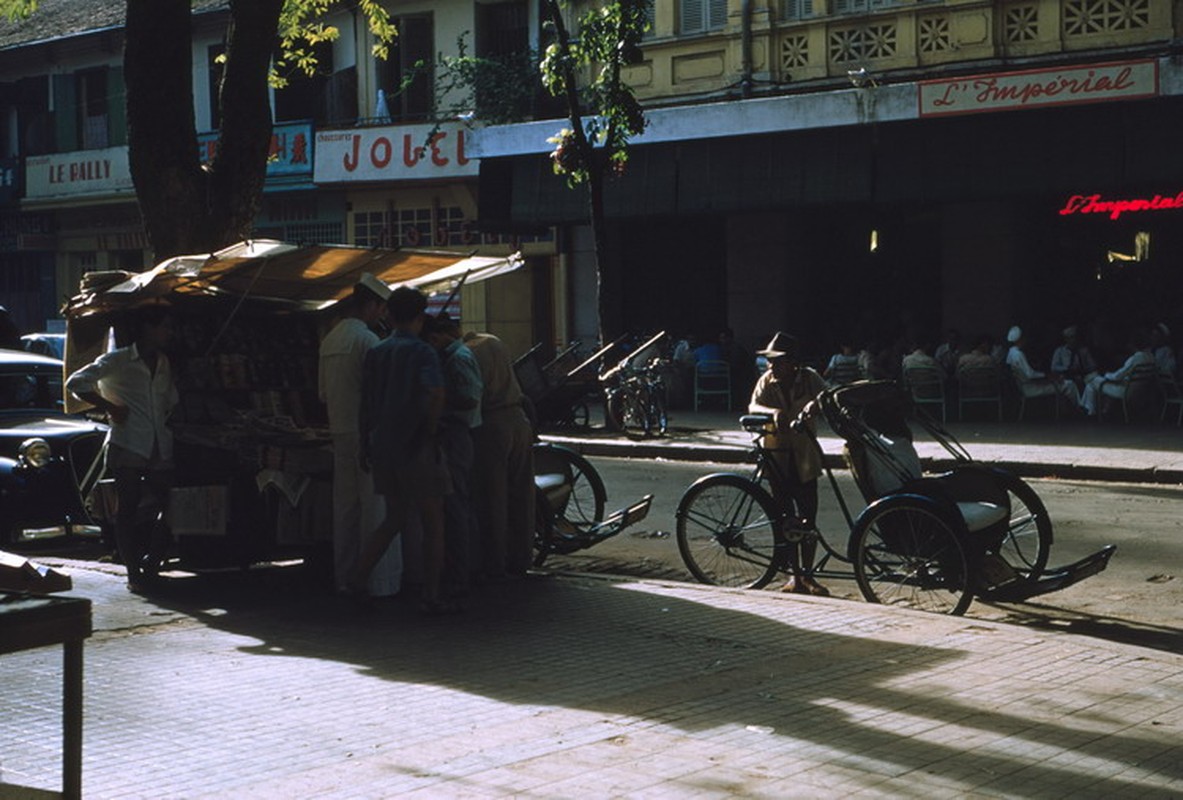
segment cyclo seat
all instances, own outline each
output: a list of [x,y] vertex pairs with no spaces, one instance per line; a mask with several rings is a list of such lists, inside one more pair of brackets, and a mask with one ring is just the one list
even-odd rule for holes
[[928,478],[923,477],[919,457],[910,438],[900,435],[892,437],[878,432],[872,445],[859,441],[847,442],[843,452],[857,484],[868,504],[891,494],[910,492],[949,502],[955,506],[970,533],[984,532],[1004,521],[1010,516],[1004,492],[1000,493],[995,481],[984,471],[975,468],[963,469]]

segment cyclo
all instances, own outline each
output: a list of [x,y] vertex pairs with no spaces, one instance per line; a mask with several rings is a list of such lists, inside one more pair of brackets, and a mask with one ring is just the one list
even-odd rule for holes
[[[765,485],[786,480],[759,439],[773,424],[770,414],[742,416],[742,427],[754,435],[755,470],[749,475],[718,473],[699,478],[683,495],[676,513],[676,536],[681,556],[695,578],[705,583],[747,588],[764,588],[779,572],[788,572],[787,545],[804,537],[815,537],[822,552],[809,577],[850,578],[850,571],[830,568],[833,561],[849,564],[865,600],[962,615],[975,597],[997,601],[1017,601],[1058,590],[1105,569],[1116,548],[1114,544],[1072,564],[1051,570],[1046,569],[1054,532],[1047,510],[1033,489],[1009,470],[977,463],[946,429],[913,406],[911,396],[892,381],[865,381],[825,390],[801,412],[794,424],[820,452],[820,443],[805,421],[819,414],[845,442],[843,456],[867,505],[854,517],[828,463],[824,468],[850,532],[844,552],[831,544],[819,529],[800,530],[792,508],[781,508]],[[940,475],[923,476],[909,423],[918,424],[953,457],[954,468]]]

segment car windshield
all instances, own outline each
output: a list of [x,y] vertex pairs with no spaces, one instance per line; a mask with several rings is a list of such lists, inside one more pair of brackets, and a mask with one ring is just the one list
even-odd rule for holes
[[23,365],[22,368],[7,367],[0,371],[0,410],[21,409],[40,409],[60,411],[63,405],[62,375],[60,369]]

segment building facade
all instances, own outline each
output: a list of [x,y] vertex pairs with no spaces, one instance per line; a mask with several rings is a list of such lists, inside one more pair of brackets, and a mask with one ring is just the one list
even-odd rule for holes
[[[780,328],[804,336],[812,358],[822,360],[848,338],[855,345],[939,338],[948,327],[1001,337],[1012,323],[1027,326],[1050,348],[1068,323],[1094,327],[1093,341],[1119,354],[1130,326],[1166,322],[1176,332],[1183,324],[1183,240],[1183,169],[1177,144],[1183,99],[1180,4],[1166,0],[1059,0],[914,2],[882,0],[656,0],[652,33],[629,77],[649,111],[649,127],[634,143],[627,173],[607,189],[615,264],[600,280],[618,282],[617,325],[625,329],[685,329],[706,337],[726,326],[752,347]],[[578,230],[586,216],[583,199],[552,176],[547,157],[554,122],[484,128],[470,147],[481,159],[481,216],[490,226],[545,222]],[[575,250],[572,282],[578,282],[587,257]]]
[[[611,258],[598,272],[587,226],[586,199],[551,171],[548,139],[564,125],[561,107],[534,96],[518,114],[530,121],[491,125],[477,114],[490,100],[449,84],[447,60],[464,52],[490,58],[536,53],[546,36],[541,2],[413,1],[389,5],[400,34],[387,59],[375,59],[365,22],[346,9],[334,13],[341,37],[321,45],[317,75],[295,75],[273,95],[273,156],[257,235],[296,241],[445,249],[491,255],[523,251],[528,269],[463,290],[465,322],[499,332],[520,353],[536,342],[595,341],[608,329],[693,331],[704,338],[727,326],[753,348],[778,328],[796,331],[819,360],[848,338],[859,344],[938,336],[947,327],[999,336],[1014,322],[1051,334],[1068,323],[1097,325],[1096,335],[1119,339],[1130,325],[1161,322],[1183,331],[1183,289],[1175,273],[1183,257],[1183,173],[1176,130],[1183,99],[1183,9],[1171,0],[655,0],[642,58],[625,75],[647,108],[649,127],[634,143],[627,172],[608,186]],[[115,0],[46,0],[26,23],[0,23],[0,295],[27,330],[43,328],[86,270],[141,269],[153,263],[128,176],[121,70],[122,3]],[[194,3],[193,91],[202,149],[211,145],[219,125],[215,96],[227,21],[224,1]],[[603,290],[620,301],[601,309]]]

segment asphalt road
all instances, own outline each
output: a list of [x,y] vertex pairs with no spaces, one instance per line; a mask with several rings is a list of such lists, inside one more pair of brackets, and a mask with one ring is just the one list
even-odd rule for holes
[[[1050,511],[1055,539],[1048,566],[1068,564],[1114,542],[1119,547],[1106,571],[1068,588],[1020,604],[988,604],[975,600],[967,616],[1058,629],[1183,653],[1183,524],[1183,486],[1032,480],[1031,484]],[[732,465],[651,460],[592,458],[606,486],[609,511],[649,493],[655,496],[648,518],[617,536],[580,553],[548,560],[548,567],[693,581],[680,558],[674,537],[676,505],[683,491],[699,476],[718,471],[736,471]],[[848,528],[824,476],[819,484],[821,503],[819,526],[832,545],[844,549]],[[835,473],[842,491],[855,514],[863,506],[848,472]],[[852,578],[827,582],[833,594],[863,603]]]

